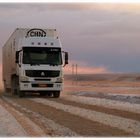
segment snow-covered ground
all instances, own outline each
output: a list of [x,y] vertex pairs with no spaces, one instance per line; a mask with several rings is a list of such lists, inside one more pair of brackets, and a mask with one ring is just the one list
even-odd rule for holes
[[86,97],[80,96],[77,98],[76,96],[72,95],[69,96],[71,97],[66,96],[62,97],[66,100],[69,100],[82,103],[82,104],[95,105],[104,107],[109,108],[121,110],[126,111],[137,113],[139,113],[140,115],[140,104],[136,104],[132,103],[119,101],[113,100],[102,98]]
[[42,129],[31,120],[22,113],[17,110],[9,105],[1,99],[0,100],[0,137],[21,137],[38,136],[46,136],[46,135]]
[[127,94],[113,93],[106,93],[100,92],[86,91],[73,91],[71,92],[66,92],[69,94],[81,96],[91,96],[89,97],[93,96],[91,95],[99,97],[108,98],[112,100],[116,100],[121,101],[133,103],[140,104],[140,94]]
[[19,137],[23,136],[21,137],[27,136],[27,133],[25,131],[17,121],[4,107],[0,105],[0,136],[2,137],[17,136],[15,137],[21,136]]
[[[45,99],[35,98],[34,99],[30,99],[30,100],[50,106],[60,110],[62,110],[71,114],[73,114],[90,120],[93,121],[93,120],[112,127],[115,127],[119,129],[124,130],[124,131],[132,133],[136,135],[140,135],[140,122],[135,120],[128,119],[121,117],[104,113],[103,113],[96,111],[92,111],[87,109],[83,109],[78,107],[76,107],[69,105],[65,105],[61,103],[58,103],[54,101],[50,101]],[[103,101],[104,105],[106,105],[106,107],[112,107],[112,106],[116,108],[117,106],[120,110],[121,105],[124,110],[128,110],[133,111],[135,110],[132,110],[136,108],[136,110],[134,111],[140,113],[140,106],[134,105],[134,106],[130,104],[121,104],[121,102],[119,106],[119,102],[117,105],[117,102],[113,103],[108,100],[105,101]],[[82,102],[86,104],[94,104],[94,102],[96,99],[93,101],[92,99],[85,100],[87,97],[82,98],[82,100],[76,97],[72,96],[73,97],[69,96],[71,97],[66,97],[69,101],[69,99],[78,102]],[[102,101],[98,100],[95,104],[102,105]],[[115,104],[115,106],[112,105]],[[75,99],[77,100],[74,100]],[[87,101],[89,102],[86,102]]]
[[[139,136],[140,134],[140,124],[139,120],[114,114],[111,114],[107,112],[103,112],[99,110],[95,110],[90,108],[89,109],[71,104],[71,105],[64,102],[61,102],[64,100],[73,103],[75,102],[81,104],[93,106],[104,107],[110,109],[116,109],[119,111],[127,111],[131,114],[135,113],[140,114],[140,104],[127,102],[103,98],[89,97],[73,95],[69,95],[63,94],[58,102],[57,101],[52,99],[38,98],[29,98],[25,100],[27,100],[42,104],[56,109],[62,111],[63,111],[72,115],[75,115],[83,119],[89,120],[90,121],[94,121],[114,128],[114,127],[121,130],[134,135]],[[23,123],[18,124],[20,123],[19,122],[18,117],[12,116],[14,114],[9,111],[9,105],[7,108],[4,105],[5,102],[0,101],[0,136],[21,136],[33,136],[31,135],[40,136],[46,136],[43,131],[39,129],[41,128],[37,126],[23,114],[19,111],[21,117],[25,119],[24,121],[22,120],[27,126],[24,127]],[[32,115],[33,118],[38,116],[40,121],[47,125],[46,128],[50,126],[50,130],[52,130],[58,134],[58,136],[78,136],[79,134],[66,127],[62,126],[58,124],[54,121],[50,119],[46,118],[40,114],[36,112],[32,112],[26,108],[25,108],[17,103],[13,102],[10,98],[3,97],[3,99],[7,102],[8,102],[17,108],[20,108],[20,110],[23,110],[29,114]],[[118,96],[118,94],[114,94],[114,96]],[[131,96],[130,94],[131,97],[135,97],[136,95]],[[10,107],[13,111],[14,108]],[[108,97],[110,94],[109,92]]]

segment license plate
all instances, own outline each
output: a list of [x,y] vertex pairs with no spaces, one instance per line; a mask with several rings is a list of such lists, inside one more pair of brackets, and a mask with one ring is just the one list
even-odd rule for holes
[[39,84],[39,87],[47,87],[47,84]]

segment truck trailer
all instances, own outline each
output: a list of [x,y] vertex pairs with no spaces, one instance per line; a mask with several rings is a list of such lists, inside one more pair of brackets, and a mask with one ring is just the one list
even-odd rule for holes
[[3,47],[3,80],[4,88],[5,92],[9,93],[16,94],[20,97],[24,97],[26,92],[26,94],[30,92],[35,93],[37,92],[41,95],[47,95],[51,97],[57,98],[59,97],[62,90],[63,82],[63,74],[62,69],[67,63],[68,65],[68,53],[63,51],[62,50],[62,46],[59,38],[56,29],[41,29],[35,28],[31,29],[25,28],[17,28],[12,34]]

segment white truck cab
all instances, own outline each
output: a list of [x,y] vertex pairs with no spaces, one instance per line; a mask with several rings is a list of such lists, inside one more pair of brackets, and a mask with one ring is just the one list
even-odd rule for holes
[[57,98],[59,97],[62,90],[63,78],[62,67],[68,64],[68,53],[62,51],[62,48],[56,29],[36,29],[38,28],[30,29],[25,29],[19,28],[15,30],[15,31],[11,36],[6,43],[3,48],[3,78],[5,91],[11,91],[13,95],[14,94],[18,94],[21,97],[25,95],[25,93],[32,92],[37,92],[41,94],[39,95],[43,95],[47,94],[50,96]]

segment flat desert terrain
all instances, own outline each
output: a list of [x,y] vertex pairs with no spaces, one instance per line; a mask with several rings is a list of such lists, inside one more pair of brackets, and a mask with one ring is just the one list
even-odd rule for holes
[[128,94],[140,94],[140,74],[100,74],[86,75],[82,74],[84,75],[78,75],[77,77],[72,75],[66,75],[65,78],[65,84],[64,88],[67,92],[74,91],[75,91],[76,88],[77,94],[79,91],[79,94],[84,94],[83,92],[85,91],[85,95],[89,95],[90,94],[91,96],[96,94],[97,92],[99,96],[103,94],[107,95],[108,94],[123,94],[121,95]]

